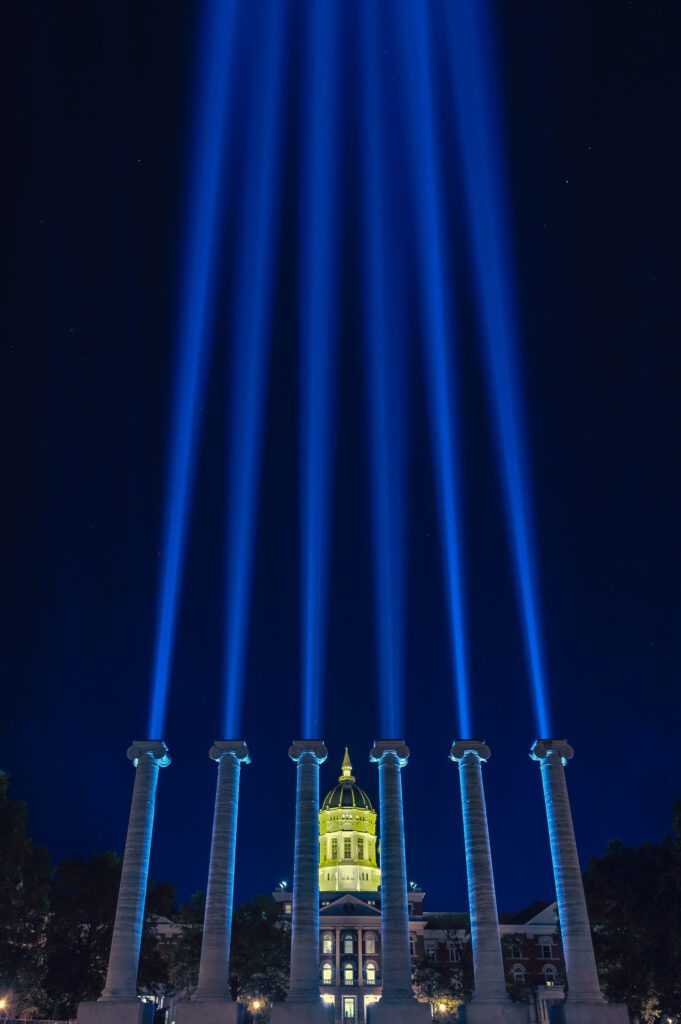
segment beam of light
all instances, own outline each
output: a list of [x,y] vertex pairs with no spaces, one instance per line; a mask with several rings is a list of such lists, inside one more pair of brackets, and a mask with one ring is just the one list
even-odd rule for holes
[[394,193],[390,198],[386,162],[381,57],[382,50],[376,5],[368,2],[362,6],[362,69],[363,147],[365,158],[362,174],[366,264],[365,345],[372,487],[372,516],[376,613],[378,646],[381,735],[402,735],[404,691],[405,545],[406,493],[404,476],[406,416],[404,309],[399,269],[395,264],[399,241],[396,237]]
[[520,371],[520,347],[514,266],[509,238],[509,216],[506,161],[502,141],[504,130],[495,72],[496,58],[486,0],[462,0],[445,6],[450,71],[458,119],[461,154],[476,275],[477,295],[484,345],[486,375],[493,416],[514,565],[537,728],[541,735],[552,735],[545,671],[533,516],[527,460],[527,444]]
[[337,3],[312,0],[307,6],[307,25],[303,90],[304,99],[300,207],[301,282],[300,303],[300,386],[302,677],[303,732],[306,737],[320,735],[325,644],[331,474],[336,334],[335,328],[337,273],[335,252],[338,230],[336,209],[337,195],[337,135],[339,131],[337,66],[340,31]]
[[150,736],[161,737],[163,730],[191,492],[193,488],[196,448],[215,301],[215,282],[223,182],[222,178],[236,4],[230,0],[206,0],[202,20],[198,59],[198,81],[191,169],[188,186],[188,205],[185,238],[185,261],[181,289],[166,504],[149,727]]
[[462,507],[459,456],[460,449],[455,401],[454,365],[450,350],[455,340],[455,324],[443,221],[442,187],[438,165],[433,88],[430,75],[431,57],[427,5],[406,0],[401,7],[407,77],[405,84],[411,149],[421,293],[423,306],[425,371],[434,459],[449,625],[449,633],[460,732],[464,735],[472,735],[468,671],[461,519]]
[[225,736],[241,736],[244,664],[252,574],[252,567],[268,363],[272,325],[273,281],[279,233],[279,205],[284,95],[285,11],[284,0],[274,0],[263,7],[260,33],[262,48],[253,77],[256,89],[251,119],[251,134],[248,146],[248,173],[241,225],[241,245],[233,330],[230,418],[228,518],[226,553],[226,610],[224,670]]

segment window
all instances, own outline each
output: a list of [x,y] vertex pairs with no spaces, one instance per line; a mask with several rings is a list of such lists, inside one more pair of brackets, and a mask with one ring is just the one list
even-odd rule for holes
[[292,904],[288,902],[287,902],[285,903],[284,904],[284,913],[290,915],[292,912]]
[[362,837],[358,837],[357,842],[357,851],[358,859],[364,859],[364,840]]
[[552,965],[546,965],[543,970],[545,983],[548,986],[553,986],[556,981],[556,975],[557,973],[555,967]]
[[458,962],[460,958],[459,955],[459,949],[454,943],[450,943],[448,947],[448,957],[450,962]]
[[344,859],[351,859],[351,838],[344,838]]
[[322,941],[323,951],[324,954],[329,954],[333,953],[334,949],[334,943],[333,936],[329,934],[325,934]]
[[376,985],[376,965],[372,962],[368,962],[366,965],[366,981],[367,985]]
[[343,970],[343,979],[345,985],[354,985],[354,968],[353,964],[348,962],[344,965]]
[[513,966],[512,971],[513,980],[519,984],[523,984],[525,979],[525,971],[522,965],[517,964]]
[[411,957],[416,955],[415,942],[415,937],[412,935],[409,936],[410,953]]
[[512,959],[520,959],[522,956],[522,952],[521,947],[519,943],[514,943],[511,947],[510,954]]
[[541,957],[544,959],[551,959],[553,955],[552,949],[552,945],[544,940],[541,945]]
[[371,955],[376,955],[376,936],[372,933],[367,933],[365,937],[365,950],[366,954]]
[[338,857],[338,840],[339,839],[335,838],[331,840],[331,858],[335,861]]
[[354,954],[354,942],[352,934],[349,933],[344,936],[343,941],[343,954]]
[[426,942],[426,957],[429,961],[434,962],[436,958],[436,944],[432,942]]
[[322,984],[329,985],[333,983],[333,966],[331,962],[327,961],[323,963],[322,972]]

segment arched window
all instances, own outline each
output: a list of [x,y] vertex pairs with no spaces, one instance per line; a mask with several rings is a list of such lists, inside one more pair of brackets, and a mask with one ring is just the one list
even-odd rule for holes
[[328,985],[333,984],[333,966],[331,962],[325,961],[322,967],[322,980],[323,984]]
[[520,984],[524,984],[525,978],[525,971],[522,965],[517,964],[513,966],[512,971],[513,978],[515,982]]
[[544,965],[543,972],[546,986],[551,986],[555,984],[557,972],[553,965]]
[[367,985],[376,985],[376,965],[372,962],[368,962],[366,965],[366,981]]
[[346,962],[343,968],[343,979],[345,985],[354,985],[354,967],[352,963]]
[[322,952],[325,954],[332,954],[334,951],[334,940],[331,934],[328,933],[323,935],[322,944]]
[[351,933],[344,934],[343,943],[343,954],[354,954],[354,942],[353,937]]
[[365,950],[366,954],[371,955],[375,955],[377,951],[376,948],[376,935],[370,932],[365,935]]

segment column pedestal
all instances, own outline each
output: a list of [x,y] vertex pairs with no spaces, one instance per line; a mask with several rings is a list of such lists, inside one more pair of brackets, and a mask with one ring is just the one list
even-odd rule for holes
[[625,1005],[608,1003],[600,989],[589,922],[565,776],[565,766],[575,753],[565,739],[538,739],[533,745],[530,756],[540,764],[557,898],[568,987],[568,995],[565,1002],[556,1010],[557,1019],[569,1024],[629,1024],[629,1015]]
[[320,993],[319,916],[319,767],[327,758],[327,750],[321,740],[300,740],[294,742],[288,753],[297,766],[296,819],[292,913],[290,987],[286,1002],[273,1006],[271,1017],[272,1024],[332,1024],[333,1010],[322,1002]]
[[416,1002],[412,994],[406,864],[401,777],[401,769],[407,764],[410,752],[403,740],[378,740],[372,750],[369,758],[379,766],[380,823],[381,831],[381,927],[382,931],[381,964],[383,996],[377,1004],[369,1004],[367,1017],[369,1024],[425,1024],[432,1019],[429,1004]]
[[177,1024],[218,1024],[241,1024],[244,1018],[245,1010],[244,1006],[233,1001],[217,1000],[197,1000],[193,999],[188,1001],[182,1001],[175,1004],[175,1013],[174,1018]]
[[105,1002],[86,1002],[79,1004],[77,1014],[77,1024],[153,1024],[154,1004],[135,1001]]

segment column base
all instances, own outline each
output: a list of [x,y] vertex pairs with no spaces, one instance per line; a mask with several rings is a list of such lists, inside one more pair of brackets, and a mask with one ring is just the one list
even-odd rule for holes
[[332,1024],[334,1017],[334,1007],[323,1003],[320,997],[319,1002],[312,1003],[289,1001],[275,1004],[271,1011],[271,1024]]
[[432,1020],[430,1005],[426,1003],[420,1003],[413,999],[397,1002],[386,1002],[382,999],[377,1003],[367,1005],[367,1018],[368,1024],[429,1024]]
[[551,1022],[557,1024],[630,1024],[629,1012],[625,1004],[608,1003],[604,1001],[599,1003],[571,1002],[569,996],[566,1001],[557,1005],[551,1012]]
[[496,1003],[488,1002],[476,1002],[474,998],[472,1002],[463,1004],[459,1010],[459,1024],[527,1024],[530,1020],[530,1004],[515,1003],[510,1000]]
[[174,1006],[173,1016],[176,1024],[242,1024],[245,1012],[243,1005],[230,1000],[209,1000],[194,999],[178,1001]]
[[152,1024],[155,1008],[153,1003],[144,1003],[138,1000],[130,1001],[111,1001],[84,1002],[79,1004],[77,1012],[77,1024]]

